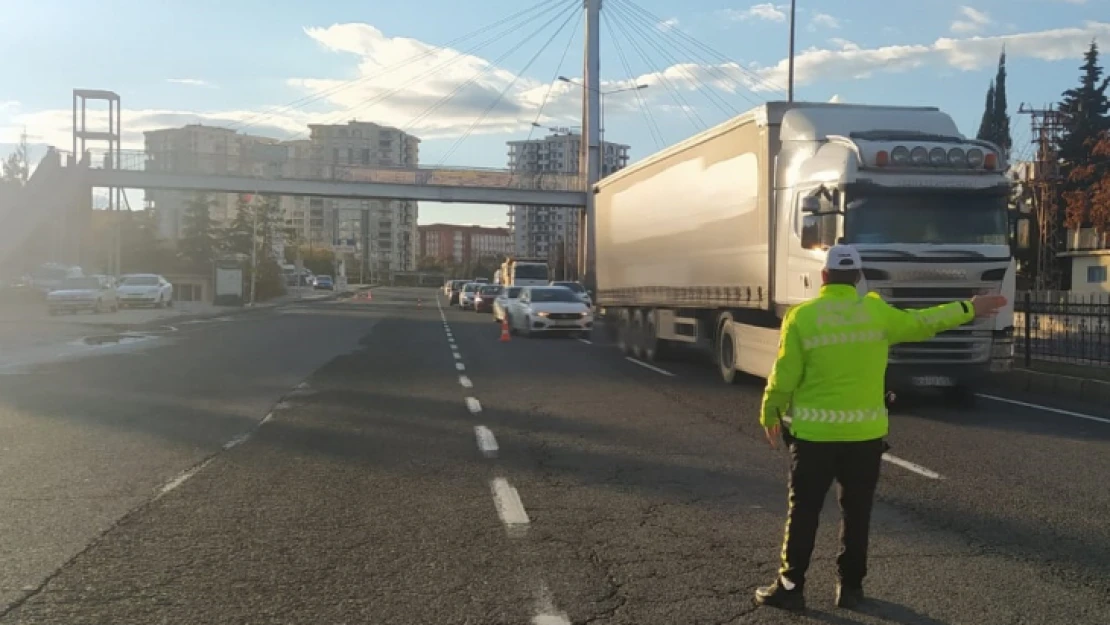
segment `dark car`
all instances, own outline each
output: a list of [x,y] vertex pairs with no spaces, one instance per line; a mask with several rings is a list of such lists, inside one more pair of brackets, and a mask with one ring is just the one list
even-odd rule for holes
[[474,307],[475,312],[492,312],[494,302],[502,291],[502,287],[497,285],[484,285],[479,288],[475,298]]
[[454,280],[452,283],[449,299],[449,305],[458,305],[459,301],[459,297],[464,286],[468,282],[465,280]]

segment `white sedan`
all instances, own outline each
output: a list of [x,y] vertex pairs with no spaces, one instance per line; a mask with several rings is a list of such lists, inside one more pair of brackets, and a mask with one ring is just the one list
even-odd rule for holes
[[593,316],[589,308],[575,293],[564,287],[524,287],[519,298],[509,309],[509,327],[511,332],[521,332],[526,335],[550,332],[580,336],[588,334],[593,328]]
[[166,306],[172,306],[173,298],[173,286],[163,277],[156,274],[132,274],[124,276],[117,290],[118,297],[121,307],[125,307],[147,305],[159,308]]
[[507,312],[511,305],[517,301],[519,297],[523,287],[509,287],[502,290],[499,296],[494,300],[493,307],[493,315],[495,322],[500,322],[505,319]]

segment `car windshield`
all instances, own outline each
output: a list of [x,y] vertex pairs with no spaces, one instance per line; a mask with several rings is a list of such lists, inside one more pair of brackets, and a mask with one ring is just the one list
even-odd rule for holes
[[483,296],[496,296],[500,294],[501,288],[497,286],[484,286],[479,290],[479,294]]
[[463,290],[466,293],[471,293],[477,291],[480,285],[473,283],[467,283]]
[[567,288],[576,293],[584,293],[585,289],[582,285],[576,282],[554,282],[552,286]]
[[522,290],[522,287],[512,287],[508,289],[506,296],[509,299],[518,299]]
[[158,278],[153,276],[134,276],[134,277],[126,277],[122,284],[124,286],[158,286],[159,282]]
[[578,298],[574,293],[567,289],[559,287],[560,288],[533,289],[531,293],[531,302],[579,302]]
[[71,278],[63,281],[60,288],[63,290],[74,290],[97,289],[101,288],[101,282],[96,278],[89,278]]
[[950,193],[910,194],[890,194],[858,195],[849,202],[844,225],[845,243],[872,244],[900,243],[913,244],[952,244],[1007,245],[1009,240],[1009,224],[1005,197]]
[[329,276],[318,276],[317,279],[319,281],[331,281],[332,278]]
[[452,288],[455,290],[459,290],[463,288],[466,283],[466,282],[461,280],[457,280],[452,282]]
[[546,265],[535,263],[537,264],[518,264],[513,269],[515,278],[526,279],[548,279],[548,270]]

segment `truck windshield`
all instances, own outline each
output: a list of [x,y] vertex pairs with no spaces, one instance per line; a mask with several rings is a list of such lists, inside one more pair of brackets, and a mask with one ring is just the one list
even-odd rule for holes
[[908,244],[968,244],[1007,245],[1009,241],[1009,227],[1006,197],[962,194],[884,194],[871,195],[862,194],[851,198],[846,211],[844,229],[846,243],[871,244],[903,243]]
[[541,280],[548,280],[548,270],[546,265],[538,264],[519,264],[514,267],[514,277],[518,279]]

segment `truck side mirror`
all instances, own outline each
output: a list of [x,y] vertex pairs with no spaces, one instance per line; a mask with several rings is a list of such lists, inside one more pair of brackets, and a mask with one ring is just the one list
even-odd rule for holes
[[811,215],[807,215],[803,217],[801,236],[801,245],[803,249],[811,250],[820,248],[820,237],[819,218]]
[[801,210],[803,214],[814,214],[820,212],[821,208],[821,203],[819,198],[815,196],[809,196],[802,199],[801,204]]

